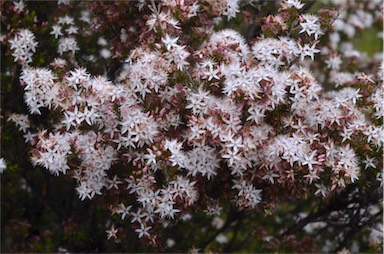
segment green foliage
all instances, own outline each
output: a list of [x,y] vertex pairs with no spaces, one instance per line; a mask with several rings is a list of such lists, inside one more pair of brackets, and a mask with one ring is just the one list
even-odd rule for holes
[[379,52],[382,52],[383,48],[383,39],[378,37],[378,33],[383,31],[382,30],[379,26],[375,26],[370,28],[363,31],[359,31],[360,35],[356,39],[355,37],[352,41],[358,51],[366,52],[369,57],[371,57],[375,54]]

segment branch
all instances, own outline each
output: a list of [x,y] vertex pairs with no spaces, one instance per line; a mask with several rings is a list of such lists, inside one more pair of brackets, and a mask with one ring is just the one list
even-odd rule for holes
[[244,212],[235,210],[232,210],[229,214],[227,219],[224,225],[217,231],[207,240],[201,244],[200,245],[201,250],[204,250],[210,243],[214,241],[219,234],[225,231],[230,227],[233,222],[237,220],[242,218],[244,216]]
[[[228,253],[232,252],[231,249],[235,243],[235,241],[238,235],[239,231],[241,228],[243,224],[242,222],[243,220],[242,216],[236,223],[233,233],[233,235],[230,241],[225,247],[223,250],[224,253]],[[245,240],[246,242],[248,239],[248,237],[246,237]]]
[[[360,194],[355,194],[351,196],[357,186],[348,186],[346,190],[339,195],[330,200],[328,204],[322,207],[318,205],[318,210],[315,212],[312,211],[308,216],[302,219],[295,223],[284,232],[280,237],[282,237],[293,234],[301,230],[309,223],[314,221],[318,221],[318,218],[325,217],[332,212],[337,211],[343,211],[349,213],[355,223],[354,223],[350,219],[349,223],[344,223],[341,225],[345,230],[352,223],[352,229],[347,233],[343,240],[340,241],[338,248],[342,249],[341,248],[346,245],[351,237],[364,227],[375,220],[377,216],[382,214],[382,210],[377,214],[370,217],[368,221],[361,224],[361,219],[358,219],[353,213],[351,214],[348,207],[351,203],[352,204],[358,203],[360,205],[358,211],[363,208],[367,207],[373,204],[377,204],[380,198],[378,193],[369,188],[365,189],[358,189]],[[326,223],[331,224],[331,221]],[[357,225],[353,227],[353,224]]]
[[333,253],[335,253],[337,252],[346,246],[349,246],[349,244],[351,241],[354,235],[360,231],[362,229],[375,221],[376,219],[381,217],[383,213],[383,208],[381,208],[379,212],[374,215],[367,221],[366,222],[356,226],[352,227],[345,236],[344,236],[342,241],[340,242],[339,243],[337,247]]

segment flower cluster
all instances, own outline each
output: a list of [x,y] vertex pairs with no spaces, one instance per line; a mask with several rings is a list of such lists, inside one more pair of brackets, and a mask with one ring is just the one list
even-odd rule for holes
[[35,36],[30,30],[26,29],[20,29],[22,30],[18,31],[14,38],[9,40],[10,48],[13,52],[12,53],[13,58],[14,56],[14,61],[24,65],[31,63],[33,54],[36,52],[36,47],[38,44],[35,40]]
[[[157,3],[140,1],[131,5],[147,14],[111,41],[125,45],[100,54],[106,60],[113,54],[125,57],[117,76],[112,78],[90,74],[88,69],[74,63],[74,58],[63,53],[70,51],[74,53],[80,49],[73,35],[79,34],[73,18],[66,16],[60,17],[50,33],[55,39],[59,39],[57,53],[61,56],[52,62],[50,68],[24,67],[19,78],[24,89],[24,100],[31,114],[41,114],[42,107],[49,110],[54,124],[31,134],[32,128],[27,116],[12,114],[9,119],[17,124],[33,147],[31,154],[33,164],[44,167],[53,175],[67,175],[76,180],[78,197],[82,200],[93,199],[96,203],[98,196],[114,197],[103,203],[110,210],[114,223],[107,231],[107,238],[120,239],[122,228],[114,225],[132,224],[138,237],[155,244],[159,236],[158,231],[166,222],[179,220],[197,210],[221,210],[227,199],[241,211],[272,207],[289,196],[284,190],[290,189],[299,196],[315,195],[323,200],[343,191],[347,186],[365,178],[365,171],[372,170],[382,185],[381,161],[372,158],[384,146],[384,126],[378,121],[383,119],[384,108],[382,102],[384,91],[381,59],[355,64],[363,69],[375,68],[375,74],[367,75],[362,72],[351,73],[344,69],[343,63],[357,56],[350,51],[343,52],[337,45],[342,32],[352,37],[354,28],[369,27],[377,13],[357,12],[337,19],[334,12],[323,10],[318,15],[298,13],[305,5],[298,0],[282,0],[278,14],[261,20],[260,35],[250,41],[233,29],[213,30],[202,30],[209,17],[215,16],[218,23],[223,16],[230,20],[242,14],[240,1],[232,0],[177,1],[167,0]],[[9,42],[15,60],[23,64],[32,62],[31,58],[37,44],[32,33],[24,28]],[[92,20],[83,13],[84,22],[94,25],[93,30],[106,29],[101,19]],[[139,46],[125,42],[137,29],[142,32]],[[325,74],[317,74],[315,58],[324,60]],[[324,87],[328,82],[336,84],[339,89],[330,91]],[[335,30],[329,35],[327,26],[334,19]],[[217,200],[212,199],[210,192],[219,187]],[[98,45],[107,48],[107,39],[99,38]],[[329,36],[330,43],[326,44],[318,41]],[[346,30],[343,21],[354,27]],[[106,19],[116,19],[108,13]],[[276,36],[267,36],[270,30]],[[129,53],[123,53],[130,47]]]

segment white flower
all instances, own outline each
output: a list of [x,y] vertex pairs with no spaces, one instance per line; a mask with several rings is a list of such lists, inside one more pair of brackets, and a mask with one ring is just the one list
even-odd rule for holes
[[28,131],[27,133],[23,135],[24,139],[25,139],[25,143],[31,143],[37,135],[36,133],[32,133]]
[[53,25],[52,27],[52,31],[50,33],[52,36],[53,34],[56,39],[64,34],[62,33],[61,28],[63,28],[59,25]]
[[190,53],[185,50],[185,47],[187,46],[182,46],[176,45],[173,49],[165,54],[164,55],[169,62],[170,63],[174,63],[177,65],[177,69],[180,70],[184,70],[186,66],[190,65],[189,64],[188,60],[187,62],[186,60]]
[[103,46],[107,46],[108,44],[107,40],[103,37],[99,37],[97,43],[98,45]]
[[18,31],[18,32],[14,37],[14,38],[9,40],[10,45],[10,49],[13,51],[12,56],[14,57],[14,61],[17,62],[19,61],[22,65],[32,62],[32,57],[34,53],[35,51],[36,53],[36,47],[38,43],[35,41],[35,37],[34,35],[30,30],[26,29],[22,29]]
[[301,52],[298,51],[296,43],[290,38],[282,37],[278,39],[267,38],[256,42],[252,47],[253,52],[253,56],[265,66],[267,65],[275,67],[279,67],[280,66],[285,65],[283,59],[287,59],[289,63]]
[[2,174],[6,169],[7,168],[5,159],[4,158],[0,158],[0,173]]
[[383,178],[384,180],[383,176],[383,172],[378,172],[376,175],[376,180],[380,182],[380,187],[383,187],[384,183]]
[[320,178],[318,174],[318,170],[314,169],[315,170],[310,170],[308,174],[303,176],[305,177],[304,178],[310,179],[309,180],[309,184],[313,184],[311,183],[315,180],[321,179]]
[[307,165],[310,171],[314,170],[313,169],[313,165],[318,165],[320,164],[314,157],[317,151],[315,149],[313,152],[308,155],[309,154],[304,154],[304,157],[302,162],[300,163],[303,165]]
[[91,199],[92,197],[91,192],[93,191],[89,188],[88,188],[86,183],[85,182],[81,182],[80,186],[75,189],[77,190],[80,200],[82,201],[86,198],[87,198]]
[[198,93],[190,93],[187,97],[188,105],[187,103],[186,109],[192,109],[192,113],[196,115],[199,115],[206,114],[208,111],[211,100],[209,91],[204,91],[202,87],[200,87],[197,92]]
[[300,0],[284,0],[284,3],[288,5],[288,6],[292,8],[292,7],[297,9],[301,9],[304,5]]
[[169,51],[173,48],[179,46],[176,42],[178,41],[179,37],[171,37],[167,34],[166,33],[165,37],[161,38],[161,40],[165,45],[168,51]]
[[13,1],[14,6],[14,10],[17,12],[23,12],[25,7],[24,2],[23,0],[19,0],[21,1],[16,2],[18,1]]
[[[32,159],[33,164],[36,165],[38,164],[49,170],[50,173],[58,176],[61,171],[64,175],[69,168],[67,162],[67,156],[71,153],[71,149],[69,141],[70,135],[67,133],[63,134],[57,133],[50,133],[48,137],[44,137],[41,132],[38,138],[40,145],[40,150],[38,154],[33,154]],[[81,187],[84,188],[85,186]]]
[[253,185],[248,183],[244,180],[233,180],[234,184],[232,188],[232,189],[236,189],[239,191],[237,197],[238,195],[238,205],[243,206],[255,208],[254,207],[261,202],[261,194],[262,190],[260,190],[256,189]]
[[89,11],[83,10],[81,13],[81,17],[78,19],[86,23],[91,24],[90,13]]
[[110,50],[103,48],[105,49],[101,49],[100,52],[100,54],[103,58],[108,59],[112,56],[112,54]]
[[17,125],[19,130],[24,132],[25,134],[30,127],[30,122],[28,116],[29,115],[25,115],[13,113],[14,114],[11,114],[7,120],[7,121],[11,121],[13,122]]
[[236,147],[236,149],[230,148],[226,148],[224,151],[223,155],[221,157],[228,160],[227,161],[227,162],[229,166],[232,166],[242,161],[242,157],[240,156],[239,151]]
[[274,184],[275,183],[274,178],[278,178],[279,176],[278,174],[271,172],[273,171],[268,170],[266,174],[262,177],[262,179],[268,181],[272,184]]
[[330,74],[330,81],[333,83],[335,83],[336,88],[344,84],[345,83],[353,81],[354,77],[355,76],[351,73],[336,71],[331,71]]
[[75,26],[71,26],[65,30],[69,35],[72,34],[78,34],[78,30],[79,28]]
[[149,226],[148,227],[144,224],[140,224],[140,228],[135,230],[135,232],[139,233],[138,234],[138,238],[143,238],[141,237],[145,236],[149,237],[150,235],[148,231],[153,227]]
[[70,86],[71,86],[77,90],[78,90],[78,85],[82,84],[86,84],[90,79],[90,74],[88,74],[86,69],[84,68],[77,68],[72,71],[70,71],[70,76],[66,77],[66,80]]
[[219,73],[219,69],[217,69],[209,68],[208,71],[205,71],[204,74],[207,78],[209,82],[210,81],[213,79],[220,80],[220,78],[217,74]]
[[169,238],[166,240],[166,244],[167,248],[171,248],[176,244],[175,240],[174,240],[170,238]]
[[74,55],[75,51],[79,50],[76,39],[73,37],[64,37],[66,38],[61,38],[59,41],[58,48],[58,52],[61,56],[64,53],[69,51],[73,53]]
[[166,20],[166,22],[172,26],[173,26],[173,28],[177,29],[181,29],[180,25],[179,27],[180,23],[177,19],[176,19],[173,17],[168,17]]
[[334,70],[336,71],[340,69],[340,66],[342,62],[340,56],[333,56],[331,57],[324,62],[327,64],[327,68],[332,69],[330,70]]
[[304,14],[300,17],[302,18],[304,22],[300,22],[300,24],[302,28],[299,33],[301,33],[305,32],[309,35],[315,34],[314,35],[316,41],[320,35],[324,34],[320,29],[320,25],[318,22],[318,17],[315,16],[311,14]]
[[79,111],[77,106],[76,105],[73,111],[68,111],[70,110],[65,111],[64,114],[65,119],[61,121],[66,125],[67,130],[69,130],[71,126],[75,126],[79,125],[83,122],[84,118],[84,117],[83,113]]
[[318,53],[321,51],[315,48],[317,43],[315,43],[311,46],[308,44],[304,44],[304,47],[299,44],[298,45],[299,47],[298,52],[300,52],[300,59],[303,60],[305,56],[309,56],[313,62],[314,58],[314,54]]
[[71,17],[67,15],[63,17],[59,17],[58,22],[59,24],[64,25],[74,25],[74,18]]
[[322,197],[326,197],[327,191],[326,185],[325,187],[323,184],[316,184],[314,185],[318,188],[317,189],[315,193],[315,195],[317,195],[321,194]]
[[184,167],[189,171],[188,175],[194,176],[198,173],[202,174],[202,176],[206,176],[209,181],[213,175],[214,176],[217,174],[216,171],[219,166],[219,161],[217,157],[216,158],[216,153],[215,149],[208,146],[198,146],[187,153],[187,159]]
[[227,7],[225,11],[224,10],[223,15],[227,16],[228,21],[229,20],[236,17],[236,14],[240,12],[239,7],[239,0],[228,0],[227,3]]
[[136,221],[140,223],[141,225],[142,221],[142,220],[145,216],[146,215],[142,213],[141,209],[138,209],[136,213],[135,212],[131,212],[131,218],[132,216],[131,223],[137,222]]
[[228,242],[228,238],[224,235],[223,234],[219,234],[215,239],[218,243],[223,244]]
[[118,233],[118,229],[115,229],[114,225],[112,225],[112,227],[108,230],[106,230],[107,236],[107,238],[108,240],[113,237],[113,238],[117,238],[116,234]]
[[24,88],[25,92],[24,97],[25,101],[28,106],[31,113],[33,114],[35,113],[40,114],[39,107],[45,107],[50,108],[55,107],[59,104],[59,100],[58,96],[59,90],[57,85],[55,82],[56,78],[53,74],[51,70],[43,68],[34,69],[30,68],[31,69],[24,69],[21,74],[20,79],[25,86]]
[[109,185],[107,187],[108,190],[112,188],[119,189],[118,185],[122,183],[118,178],[116,175],[115,175],[112,180],[107,180],[107,181]]
[[126,216],[130,215],[130,211],[132,207],[131,205],[126,206],[122,203],[121,202],[120,207],[117,211],[117,213],[121,214],[121,219],[124,220]]
[[189,18],[193,18],[191,17],[197,16],[198,11],[199,13],[200,5],[199,6],[198,1],[196,1],[191,5],[193,6],[190,6],[189,12],[187,16]]
[[371,158],[367,156],[369,155],[366,155],[366,159],[362,161],[365,165],[365,169],[369,168],[370,167],[374,169],[377,168],[375,164],[376,161],[375,158]]
[[174,219],[176,213],[180,212],[180,210],[175,208],[174,207],[175,202],[171,200],[168,200],[162,199],[159,204],[158,204],[156,209],[154,212],[159,214],[160,218],[165,218]]

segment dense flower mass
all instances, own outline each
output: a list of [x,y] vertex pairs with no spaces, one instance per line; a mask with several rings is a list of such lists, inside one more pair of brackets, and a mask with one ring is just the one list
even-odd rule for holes
[[[250,16],[246,6],[266,7],[257,1],[219,0],[179,1],[165,0],[161,1],[135,1],[128,4],[134,11],[143,13],[112,37],[96,40],[101,49],[99,56],[91,55],[80,58],[81,46],[79,38],[109,29],[106,24],[120,15],[112,6],[103,18],[84,11],[79,19],[65,14],[52,23],[48,33],[57,45],[57,57],[47,66],[43,67],[31,61],[37,45],[32,31],[23,28],[8,40],[14,61],[23,65],[19,78],[24,90],[24,101],[31,115],[49,114],[49,125],[36,128],[26,115],[11,113],[8,118],[24,133],[25,142],[31,145],[31,159],[34,166],[41,166],[57,177],[70,176],[76,181],[76,189],[79,199],[99,202],[99,197],[112,197],[101,201],[113,218],[106,230],[106,238],[121,241],[125,227],[133,227],[137,237],[153,245],[162,245],[161,229],[173,221],[181,221],[197,211],[206,211],[214,217],[229,204],[239,211],[255,211],[273,213],[275,207],[295,195],[301,198],[311,196],[324,201],[341,193],[350,185],[368,181],[367,172],[374,175],[373,185],[382,185],[382,158],[374,158],[382,152],[384,140],[383,113],[384,80],[382,57],[369,58],[347,42],[340,44],[341,37],[353,38],[357,30],[366,29],[382,17],[382,12],[369,13],[381,4],[373,0],[361,10],[348,9],[359,2],[344,3],[349,8],[337,11],[322,9],[317,14],[303,13],[308,4],[297,0],[276,1],[277,12],[259,20],[260,27],[247,37],[232,28],[217,29],[219,23]],[[97,57],[107,60],[111,57],[122,60],[116,71],[109,69],[102,75],[92,75],[92,65]],[[228,243],[226,236],[220,234],[215,240],[220,243]],[[336,7],[347,8],[338,1],[332,1]],[[91,10],[97,9],[97,3],[88,3]],[[165,239],[168,246],[174,246],[173,239]],[[354,68],[345,67],[351,60]],[[129,37],[140,32],[138,39]]]

